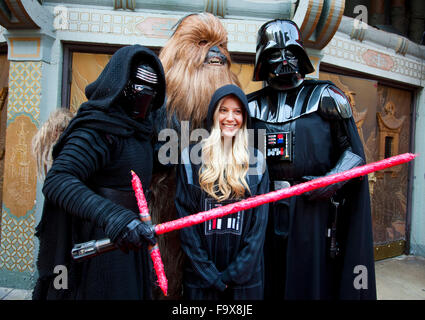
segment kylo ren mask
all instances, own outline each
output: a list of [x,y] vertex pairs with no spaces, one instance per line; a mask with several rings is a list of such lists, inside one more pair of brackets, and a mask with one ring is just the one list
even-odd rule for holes
[[132,69],[129,81],[123,91],[123,105],[124,109],[129,116],[134,119],[145,119],[148,115],[152,108],[157,91],[158,82],[157,73],[148,64],[140,63],[133,69]]

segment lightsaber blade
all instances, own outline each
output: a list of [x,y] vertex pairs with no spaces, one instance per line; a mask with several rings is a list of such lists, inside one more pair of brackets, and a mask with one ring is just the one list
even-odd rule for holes
[[[217,218],[240,211],[252,208],[268,203],[298,195],[308,191],[314,190],[332,184],[366,175],[370,173],[388,168],[408,162],[414,159],[417,155],[410,153],[407,153],[391,157],[386,159],[361,166],[339,173],[319,178],[287,188],[278,190],[253,197],[237,202],[171,221],[156,225],[154,228],[157,235],[173,231],[204,222],[211,219]],[[104,247],[112,248],[113,245],[109,239],[102,239],[101,242]],[[79,255],[77,249],[73,258],[75,259],[88,258],[84,253]],[[92,241],[87,243],[91,245]]]
[[339,173],[322,177],[286,188],[255,196],[233,203],[174,220],[160,224],[155,226],[155,233],[158,235],[177,230],[217,218],[244,210],[250,209],[264,204],[295,196],[300,194],[336,183],[366,175],[375,171],[381,170],[408,162],[414,159],[417,155],[410,153],[406,153],[361,166]]
[[[139,178],[136,173],[132,170],[131,172],[132,176],[132,186],[136,197],[139,210],[140,217],[143,222],[151,226],[152,226],[151,218],[147,204],[144,194],[142,184]],[[162,261],[158,244],[157,243],[154,245],[148,245],[148,250],[150,255],[153,262],[154,269],[157,276],[159,286],[163,292],[165,296],[167,296],[168,286],[168,281],[165,274],[164,266]]]

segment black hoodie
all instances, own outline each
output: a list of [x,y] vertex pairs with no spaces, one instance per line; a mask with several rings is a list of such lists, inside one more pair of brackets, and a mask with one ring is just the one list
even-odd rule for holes
[[[151,63],[159,74],[160,88],[155,105],[156,109],[163,103],[165,92],[165,79],[161,63],[154,53],[148,49],[138,45],[123,47],[115,53],[97,80],[86,87],[87,102],[82,104],[77,114],[61,136],[53,151],[54,162],[46,177],[43,189],[45,200],[41,222],[36,229],[36,234],[40,240],[40,247],[37,265],[39,276],[33,295],[33,299],[149,299],[151,287],[150,278],[150,263],[146,248],[126,254],[118,250],[104,254],[81,263],[74,263],[70,257],[71,248],[78,243],[110,237],[114,242],[128,223],[138,217],[137,205],[131,186],[131,170],[137,172],[146,190],[150,184],[153,163],[152,128],[151,120],[147,119],[140,122],[131,119],[118,103],[119,96],[129,79],[131,66],[141,60]],[[54,286],[54,269],[56,265],[66,266],[68,271],[68,289],[57,290]]]
[[[267,221],[268,206],[264,205],[259,207],[205,222],[188,228],[184,228],[180,232],[182,248],[187,257],[184,272],[184,295],[186,299],[216,300],[225,299],[238,300],[263,298],[263,246]],[[200,165],[192,163],[189,157],[194,145],[182,151],[182,161],[177,174],[177,182],[176,205],[179,217],[183,217],[213,208],[227,203],[219,203],[200,188],[198,176]],[[249,148],[250,160],[250,170],[247,176],[247,181],[252,196],[268,192],[269,188],[268,174],[263,156],[257,149]],[[213,123],[213,114],[220,99],[231,94],[235,95],[243,104],[248,124],[250,123],[246,97],[241,89],[233,85],[228,85],[218,89],[212,98],[206,122],[206,128],[210,129]],[[250,195],[246,191],[246,198]]]

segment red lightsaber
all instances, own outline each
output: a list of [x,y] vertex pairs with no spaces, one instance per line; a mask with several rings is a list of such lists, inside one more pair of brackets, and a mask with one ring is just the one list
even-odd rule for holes
[[322,177],[306,182],[287,188],[278,190],[246,199],[241,201],[215,208],[171,221],[156,225],[155,232],[158,235],[187,227],[204,222],[211,219],[219,218],[226,215],[253,208],[261,205],[297,195],[332,184],[366,175],[372,172],[381,170],[408,162],[414,159],[417,155],[410,153],[406,153],[361,166],[339,173]]
[[[132,177],[132,186],[135,193],[139,209],[140,217],[142,221],[149,225],[152,225],[151,217],[149,211],[145,197],[140,179],[134,171],[131,171]],[[149,245],[148,248],[158,280],[158,284],[166,297],[167,295],[168,285],[168,281],[165,274],[164,268],[159,249],[158,244],[153,245],[155,246]]]
[[[211,219],[217,218],[240,211],[245,210],[268,203],[291,197],[332,184],[366,175],[370,173],[405,163],[414,159],[417,155],[410,153],[403,154],[361,166],[339,173],[319,178],[287,188],[278,190],[246,199],[241,201],[216,208],[171,221],[156,225],[154,228],[157,235],[162,234],[187,227],[204,222]],[[95,245],[91,242],[78,245],[72,250],[74,259],[79,259],[103,252]],[[165,295],[166,295],[168,283],[164,271],[163,265],[159,254],[159,250],[151,251],[151,256],[154,262],[158,263],[156,269],[159,284]],[[150,220],[146,201],[140,181],[136,175],[136,186],[135,190],[142,219],[147,214]],[[98,241],[102,246],[108,250],[112,250],[114,246],[109,239],[103,239]],[[132,181],[134,180],[134,173]]]

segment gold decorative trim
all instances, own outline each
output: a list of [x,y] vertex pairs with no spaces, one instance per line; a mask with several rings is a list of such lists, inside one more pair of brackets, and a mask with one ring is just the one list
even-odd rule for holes
[[[324,0],[317,0],[315,1],[309,1],[308,7],[302,22],[300,29],[305,44],[307,44],[311,41],[308,40],[314,32],[315,31],[322,12]],[[316,16],[315,14],[314,21],[311,16],[313,11],[316,11]],[[312,20],[313,20],[308,30],[306,30],[307,27]]]
[[[309,20],[311,12],[313,5],[314,0],[309,0],[309,2],[306,14],[303,22],[301,26],[300,27],[300,31],[303,32]],[[323,0],[322,1],[323,3]]]
[[6,98],[8,93],[8,87],[5,87],[0,90],[0,110],[3,110],[3,108],[6,102]]
[[313,65],[315,72],[308,75],[307,76],[308,78],[312,78],[317,79],[319,78],[319,65],[321,60],[320,57],[309,55],[310,60]]
[[[11,49],[10,56],[12,58],[38,58],[40,55],[41,46],[41,42],[40,38],[10,38],[10,51]],[[23,42],[25,41],[35,41],[37,44],[37,50],[35,54],[21,54],[15,53],[15,44],[18,42]]]
[[375,261],[376,261],[388,258],[399,256],[405,253],[406,244],[406,240],[397,240],[399,241],[392,242],[384,245],[380,245],[374,246],[374,257]]
[[321,15],[323,8],[323,4],[324,0],[321,0],[319,4],[318,3],[318,8],[316,16],[314,21],[311,27],[311,29],[310,31],[305,37],[306,40],[309,41],[308,39],[309,39],[316,29],[317,25]]
[[3,205],[9,209],[11,215],[18,218],[26,216],[33,208],[36,197],[36,167],[35,160],[31,154],[31,140],[37,131],[37,128],[29,116],[23,114],[16,117],[8,126],[6,132],[6,147],[4,169],[4,178]]
[[402,37],[399,37],[398,40],[397,47],[395,48],[395,52],[404,56],[407,52],[409,44],[409,41],[406,39]]

